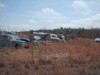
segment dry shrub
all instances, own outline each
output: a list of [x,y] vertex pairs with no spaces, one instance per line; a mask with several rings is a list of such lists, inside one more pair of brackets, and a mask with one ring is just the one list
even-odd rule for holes
[[49,60],[44,59],[40,59],[39,62],[40,66],[41,65],[51,64],[51,61]]
[[40,67],[36,66],[35,65],[34,70],[38,70],[39,68]]
[[6,64],[1,62],[0,63],[0,68],[2,68],[6,66]]
[[30,66],[27,62],[25,65],[25,69],[29,69],[30,67]]
[[19,63],[12,63],[11,66],[11,68],[17,71],[21,71],[21,66],[23,66]]

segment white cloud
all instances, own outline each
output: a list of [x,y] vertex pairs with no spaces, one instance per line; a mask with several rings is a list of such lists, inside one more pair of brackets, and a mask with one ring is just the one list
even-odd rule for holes
[[15,22],[9,22],[3,21],[5,22],[0,21],[0,28],[7,30],[20,31],[25,30],[29,30],[33,29],[34,30],[47,28],[45,29],[52,29],[62,27],[68,27],[77,28],[81,27],[88,28],[92,28],[92,27],[94,28],[99,27],[100,29],[100,13],[96,14],[96,15],[81,19],[77,20],[73,20],[69,19],[65,16],[58,12],[54,10],[49,8],[44,8],[46,9],[43,9],[39,11],[33,12],[35,13],[29,13],[31,14],[31,18],[30,20],[26,22],[26,21],[21,23]]
[[87,1],[81,0],[74,0],[72,4],[73,8],[80,13],[84,14],[85,15],[90,15],[92,13],[92,9],[91,11],[87,3],[85,2]]
[[5,5],[2,3],[0,3],[0,7],[3,8]]
[[99,27],[100,29],[100,14],[96,14],[96,15],[83,19],[73,21],[72,24],[73,26],[74,24],[74,28],[76,26],[77,27],[81,27],[90,28],[94,27],[93,28]]
[[91,0],[90,2],[92,5],[93,6],[96,8],[99,8],[100,10],[100,0]]
[[35,12],[33,15],[33,19],[31,21],[33,25],[37,25],[37,27],[40,27],[41,29],[41,27],[49,29],[63,27],[68,27],[77,28],[82,27],[87,28],[96,27],[100,27],[100,14],[97,14],[93,16],[92,16],[82,19],[72,21],[74,20],[68,20],[68,18],[60,13],[55,11],[54,10],[49,8],[44,8],[46,9],[43,9],[40,11]]
[[68,18],[60,13],[56,11],[53,11],[55,10],[48,8],[46,8],[39,11],[36,11],[36,12],[32,14],[32,20],[30,20],[30,21],[34,20],[33,21],[35,20],[35,24],[34,22],[33,25],[36,24],[37,21],[37,25],[41,27],[48,28],[55,28],[60,27],[65,24],[68,23]]
[[34,29],[34,26],[32,25],[21,23],[15,23],[11,22],[13,23],[6,23],[0,24],[0,29],[8,31],[17,31],[30,30]]
[[36,24],[38,23],[38,22],[32,19],[28,21],[31,23]]

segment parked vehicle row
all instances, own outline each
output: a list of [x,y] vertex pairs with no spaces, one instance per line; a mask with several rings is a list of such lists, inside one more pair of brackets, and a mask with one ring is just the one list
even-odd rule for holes
[[46,33],[42,34],[44,33],[36,33],[30,36],[26,36],[20,40],[23,40],[27,42],[36,40],[39,41],[59,41],[66,42],[65,39],[64,35],[60,34],[56,34]]
[[0,34],[0,47],[21,47],[28,48],[29,46],[28,47],[28,42],[32,42],[35,46],[36,45],[40,42],[43,41],[41,42],[45,41],[43,42],[50,41],[58,41],[65,42],[65,38],[64,35],[60,34],[53,34],[49,33],[37,32],[38,33],[33,33],[33,34],[29,36],[27,35],[22,38],[20,38],[15,34]]

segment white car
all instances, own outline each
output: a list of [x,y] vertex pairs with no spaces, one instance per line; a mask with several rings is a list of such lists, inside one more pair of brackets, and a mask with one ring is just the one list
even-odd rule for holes
[[95,38],[96,43],[97,42],[100,42],[100,38]]
[[59,41],[60,40],[56,34],[48,34],[48,37],[47,35],[46,40],[57,41]]

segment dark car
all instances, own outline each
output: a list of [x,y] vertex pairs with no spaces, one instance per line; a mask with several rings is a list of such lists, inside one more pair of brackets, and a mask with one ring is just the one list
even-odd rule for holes
[[31,42],[35,40],[39,41],[41,38],[40,36],[36,35],[32,35],[30,36],[26,36],[23,38],[20,39],[27,42]]
[[20,40],[20,39],[17,35],[7,34],[0,34],[0,47],[18,47],[18,46],[26,48],[27,47],[28,47],[27,43],[24,41]]
[[58,34],[57,37],[58,37],[60,41],[65,42],[67,42],[65,40],[65,36],[61,34]]

